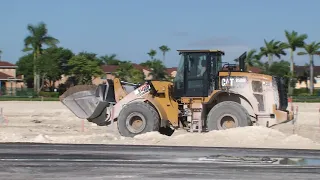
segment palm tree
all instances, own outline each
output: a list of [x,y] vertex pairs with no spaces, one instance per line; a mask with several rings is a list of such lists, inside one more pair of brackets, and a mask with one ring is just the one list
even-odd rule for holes
[[2,50],[0,50],[0,62],[1,60]]
[[165,63],[165,56],[166,52],[167,52],[171,50],[168,46],[164,45],[163,45],[159,47],[160,51],[162,51],[163,55],[163,63]]
[[112,55],[105,55],[100,57],[100,58],[103,62],[104,64],[109,65],[118,65],[122,62],[115,57],[118,55],[114,54],[110,54]]
[[29,32],[31,34],[24,39],[24,43],[25,47],[23,51],[27,52],[28,51],[32,51],[33,53],[33,65],[34,83],[34,87],[35,91],[38,91],[40,86],[40,80],[37,69],[36,68],[36,61],[38,57],[42,54],[43,50],[43,45],[46,45],[50,47],[56,47],[56,44],[60,43],[59,42],[59,40],[49,35],[48,34],[48,30],[45,23],[41,22],[39,24],[35,25],[28,24],[27,28]]
[[299,52],[296,54],[301,55],[309,55],[310,60],[309,58],[310,72],[310,92],[311,96],[313,94],[314,86],[313,80],[314,78],[314,72],[313,68],[314,64],[314,55],[320,55],[320,43],[314,42],[313,42],[309,44],[304,44],[304,47],[303,45],[304,50],[303,52]]
[[287,49],[288,47],[290,50],[290,69],[292,76],[294,73],[294,54],[293,54],[297,47],[298,48],[303,48],[305,43],[303,42],[309,37],[307,36],[309,35],[305,34],[297,35],[299,34],[295,31],[290,32],[286,30],[285,29],[285,34],[287,41],[285,44],[285,48]]
[[150,57],[152,61],[153,59],[154,61],[154,56],[156,56],[157,52],[156,50],[152,49],[147,53]]
[[[247,54],[245,61],[245,69],[249,70],[251,66],[252,67],[257,67],[261,68],[263,65],[261,61],[260,62],[261,57],[258,53],[257,55],[257,50],[255,49],[251,49],[253,50],[250,50]],[[237,62],[239,61],[239,60],[238,58],[233,61]]]
[[273,56],[275,56],[279,58],[280,60],[281,55],[286,55],[285,51],[284,50],[285,44],[279,41],[275,41],[273,38],[272,40],[268,42],[269,41],[264,40],[265,46],[260,48],[260,51],[259,56],[264,56],[268,57],[268,65],[271,66],[273,62]]

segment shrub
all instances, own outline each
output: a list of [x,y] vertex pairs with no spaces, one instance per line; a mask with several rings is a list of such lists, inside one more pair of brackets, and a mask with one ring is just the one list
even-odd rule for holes
[[47,97],[58,98],[59,96],[59,92],[47,92],[41,91],[39,94],[39,96]]
[[[309,89],[303,88],[299,88],[301,89],[294,89],[293,96],[310,96]],[[320,89],[314,89],[313,95],[318,96],[319,96],[320,92]]]

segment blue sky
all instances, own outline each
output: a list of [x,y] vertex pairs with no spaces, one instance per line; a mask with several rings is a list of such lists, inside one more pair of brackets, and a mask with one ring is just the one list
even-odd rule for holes
[[[243,52],[252,48],[258,48],[263,45],[263,38],[270,40],[274,38],[278,40],[285,40],[284,33],[285,29],[298,31],[309,35],[307,42],[320,41],[320,25],[317,20],[319,14],[320,0],[297,1],[287,0],[270,0],[266,1],[252,0],[165,0],[158,1],[154,0],[65,0],[46,1],[33,0],[1,0],[0,7],[0,48],[3,52],[2,59],[11,62],[16,62],[22,54],[23,40],[28,34],[26,27],[28,23],[35,24],[41,21],[47,23],[49,34],[61,40],[59,45],[77,52],[84,51],[94,52],[101,55],[116,53],[120,59],[139,63],[148,59],[147,52],[152,48],[156,49],[163,44],[167,45],[172,49],[167,55],[166,66],[177,66],[179,59],[176,49],[222,49],[227,53],[223,61],[230,61],[237,57]],[[302,65],[309,60],[307,56],[301,57],[295,56],[295,62]],[[315,64],[320,66],[320,57],[315,57]],[[162,57],[159,51],[158,58]]]

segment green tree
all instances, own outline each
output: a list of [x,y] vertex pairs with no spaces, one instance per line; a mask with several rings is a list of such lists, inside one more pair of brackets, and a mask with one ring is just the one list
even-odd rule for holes
[[[284,77],[286,81],[286,83],[285,85],[287,89],[289,88],[289,84],[290,70],[289,66],[290,64],[289,62],[284,60],[279,60],[281,61],[275,62],[270,66],[268,68],[264,73],[267,74],[280,77]],[[291,86],[293,86],[295,85],[294,81],[290,82],[292,83]]]
[[99,62],[94,59],[93,60],[88,58],[89,57],[85,55],[80,53],[79,54],[73,57],[69,60],[68,64],[70,67],[70,68],[69,74],[75,77],[76,83],[77,84],[92,84],[92,77],[96,77],[101,75],[104,73],[103,72],[99,65]]
[[279,58],[280,60],[281,56],[282,55],[286,55],[285,51],[284,50],[285,44],[279,41],[275,41],[274,39],[270,41],[269,42],[265,40],[264,41],[264,47],[261,47],[260,50],[259,56],[264,56],[268,57],[268,65],[271,66],[273,62],[273,56],[275,56]]
[[151,75],[153,80],[168,80],[169,78],[169,76],[166,70],[165,64],[164,66],[162,62],[163,61],[158,60],[154,60],[149,68],[151,69],[151,72],[148,74]]
[[314,76],[314,68],[313,70],[314,64],[314,55],[320,55],[320,43],[314,42],[313,42],[309,44],[304,44],[303,49],[304,47],[304,51],[303,52],[299,52],[296,54],[301,55],[309,55],[309,59],[310,73],[310,93],[312,96],[314,89],[314,80],[313,82]]
[[1,60],[2,50],[0,50],[0,62]]
[[149,60],[145,62],[139,64],[142,66],[149,68],[151,71],[148,75],[153,77],[154,80],[171,80],[171,78],[168,74],[166,70],[167,69],[165,65],[163,64],[161,60],[156,59],[154,60]]
[[163,55],[163,61],[165,64],[165,56],[168,51],[170,51],[170,48],[168,46],[164,45],[160,46],[159,48]]
[[130,72],[129,72],[132,68],[133,70],[133,67],[131,63],[121,63],[113,74],[114,75],[118,78],[122,79],[121,80],[129,82],[130,78]]
[[103,59],[98,58],[96,53],[89,52],[83,51],[81,52],[77,55],[84,56],[89,60],[91,61],[95,61],[97,62],[99,66],[103,64],[104,64],[102,60]]
[[156,57],[157,51],[153,49],[152,49],[147,53],[150,57],[152,61],[153,60],[154,60],[155,55]]
[[281,61],[275,62],[268,68],[268,72],[267,72],[268,74],[277,76],[282,77],[289,77],[290,71],[289,67],[290,63],[289,62],[284,60],[279,60]]
[[23,74],[24,76],[24,81],[27,85],[28,88],[30,88],[34,87],[34,81],[33,67],[34,69],[33,62],[34,64],[33,54],[31,53],[28,54],[23,56],[19,58],[20,59],[16,62],[17,68],[17,74]]
[[139,64],[144,67],[151,68],[152,66],[153,61],[149,60],[146,61]]
[[41,90],[45,84],[44,83],[44,82],[49,81],[50,87],[52,90],[54,84],[57,80],[61,79],[61,75],[69,73],[68,72],[68,65],[67,67],[68,62],[74,55],[71,50],[62,48],[63,47],[55,48],[51,48],[45,49],[43,54],[37,59],[37,68],[39,69],[39,73],[42,80],[41,86]]
[[24,43],[25,47],[23,51],[28,52],[28,51],[32,51],[33,55],[33,63],[34,85],[34,89],[37,93],[39,91],[40,83],[39,72],[36,68],[36,59],[42,54],[43,50],[43,46],[46,45],[50,47],[55,47],[59,42],[59,40],[49,35],[48,34],[48,30],[46,24],[42,22],[38,23],[40,24],[34,25],[28,24],[27,28],[30,34],[24,39]]
[[144,81],[145,77],[143,72],[139,70],[134,68],[131,62],[122,62],[118,67],[115,73],[113,73],[116,77],[121,79],[121,80],[133,83],[140,83]]
[[[60,79],[62,74],[67,74],[68,68],[67,64],[68,62],[74,55],[71,50],[67,49],[61,47],[57,48],[52,47],[44,50],[42,55],[36,60],[36,65],[35,65],[39,72],[40,78],[41,76],[40,91],[44,85],[44,81],[49,80],[50,84],[54,84],[55,81]],[[27,84],[28,89],[29,88],[33,87],[33,65],[34,61],[33,60],[33,55],[34,54],[30,53],[29,54],[22,56],[16,63],[18,67],[17,70],[17,74],[22,74],[24,75],[24,79]]]
[[129,81],[133,83],[141,83],[145,80],[145,76],[143,72],[137,69],[134,68],[129,71],[131,76],[130,75],[130,79]]
[[[39,91],[43,90],[45,86],[50,87],[52,82],[58,79],[60,79],[59,74],[60,76],[60,72],[59,70],[60,68],[58,63],[55,59],[51,58],[52,56],[51,54],[44,52],[44,54],[39,57],[36,62],[36,67],[38,70],[39,77],[41,81],[40,84]],[[48,80],[49,82],[46,81]]]
[[121,61],[116,58],[116,54],[113,54],[109,55],[105,55],[100,57],[100,58],[103,62],[104,64],[109,65],[118,65],[123,61]]

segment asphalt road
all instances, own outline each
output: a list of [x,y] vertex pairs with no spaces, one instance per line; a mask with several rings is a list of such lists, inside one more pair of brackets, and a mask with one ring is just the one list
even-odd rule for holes
[[251,149],[235,148],[212,148],[190,147],[170,147],[148,146],[103,145],[84,145],[40,144],[15,144],[0,144],[0,179],[12,180],[51,179],[81,180],[84,179],[96,180],[109,179],[177,179],[235,179],[239,180],[258,179],[280,179],[278,180],[287,179],[320,179],[320,151],[304,150]]

